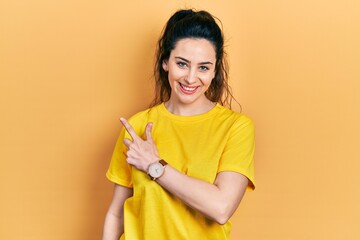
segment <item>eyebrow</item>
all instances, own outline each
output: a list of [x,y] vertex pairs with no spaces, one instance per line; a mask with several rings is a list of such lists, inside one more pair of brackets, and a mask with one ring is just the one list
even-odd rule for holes
[[[190,63],[190,61],[182,57],[176,56],[175,57],[176,59],[180,59],[185,62],[188,63]],[[208,61],[204,62],[200,62],[199,65],[214,64],[212,62]]]

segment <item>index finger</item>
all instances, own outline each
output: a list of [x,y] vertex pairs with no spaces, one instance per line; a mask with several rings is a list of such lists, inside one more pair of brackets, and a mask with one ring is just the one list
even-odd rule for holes
[[133,141],[138,138],[139,138],[139,137],[134,130],[132,126],[128,123],[126,119],[122,118],[120,118],[121,123],[122,123],[126,130],[129,134],[131,137]]

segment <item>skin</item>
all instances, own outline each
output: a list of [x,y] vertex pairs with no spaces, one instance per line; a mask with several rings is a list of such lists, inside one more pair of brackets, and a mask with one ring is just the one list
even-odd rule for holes
[[169,101],[165,103],[166,108],[171,112],[177,115],[189,116],[203,113],[209,111],[214,105],[204,94],[209,87],[213,78],[215,77],[215,71],[216,55],[214,47],[208,40],[187,38],[185,39],[179,40],[175,47],[171,52],[168,60],[163,62],[163,69],[168,72],[168,77],[171,88],[172,89]]
[[[170,55],[169,59],[163,63],[164,70],[168,72],[169,82],[172,89],[171,95],[169,101],[165,103],[166,108],[171,112],[178,115],[189,116],[204,113],[214,107],[214,103],[207,99],[204,93],[208,89],[215,74],[215,50],[212,44],[208,41],[204,39],[183,39],[178,42]],[[180,172],[168,164],[166,165],[164,174],[155,181],[162,186],[162,187],[176,196],[189,206],[220,224],[225,224],[235,211],[240,203],[248,184],[248,180],[244,175],[229,171],[219,172],[213,184],[188,176]],[[159,160],[160,158],[157,148],[152,137],[152,129],[153,123],[148,123],[145,130],[146,140],[137,135],[132,126],[123,118],[119,119],[132,139],[124,139],[124,143],[128,148],[126,161],[130,164],[146,174],[150,164]],[[132,190],[118,185],[115,186],[113,201],[110,206],[105,222],[103,240],[109,240],[118,239],[123,232],[123,206],[126,199],[132,195]]]
[[129,188],[124,187],[117,184],[115,184],[114,189],[113,198],[107,213],[105,220],[102,240],[119,240],[120,236],[124,231],[124,223],[123,208],[125,200],[133,195],[133,190]]

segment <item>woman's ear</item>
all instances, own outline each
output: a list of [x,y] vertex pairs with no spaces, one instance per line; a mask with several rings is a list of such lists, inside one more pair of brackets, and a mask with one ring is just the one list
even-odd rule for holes
[[167,60],[164,60],[162,63],[163,70],[166,72],[168,72],[168,65]]

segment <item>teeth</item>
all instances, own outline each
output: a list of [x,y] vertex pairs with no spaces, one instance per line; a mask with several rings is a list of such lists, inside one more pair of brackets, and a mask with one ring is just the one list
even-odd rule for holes
[[193,91],[197,88],[195,87],[190,87],[182,85],[181,84],[182,88],[183,88],[188,91]]

